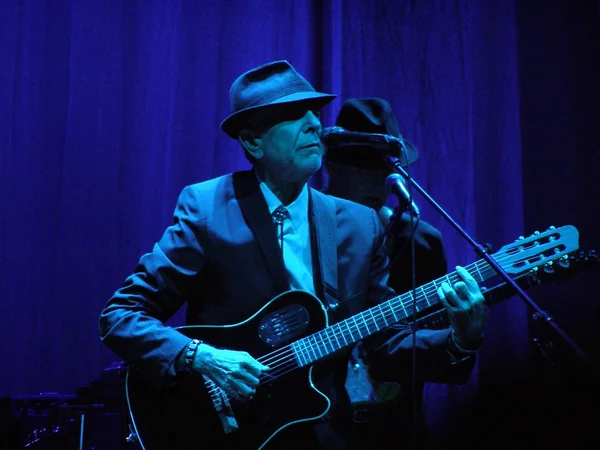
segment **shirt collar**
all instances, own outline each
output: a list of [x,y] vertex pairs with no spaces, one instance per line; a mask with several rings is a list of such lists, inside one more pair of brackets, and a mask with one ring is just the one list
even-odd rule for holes
[[[285,207],[289,213],[294,228],[298,229],[302,224],[308,220],[308,210],[309,198],[308,185],[305,184],[299,196],[290,204]],[[259,186],[261,190],[269,208],[269,212],[272,214],[282,203],[259,176],[255,171],[255,173],[259,182]]]

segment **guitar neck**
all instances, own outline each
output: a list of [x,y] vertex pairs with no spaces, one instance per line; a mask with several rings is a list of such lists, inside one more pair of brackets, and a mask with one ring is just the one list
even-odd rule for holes
[[[296,342],[292,346],[300,366],[311,364],[335,352],[400,321],[421,315],[435,307],[441,305],[436,291],[444,281],[452,285],[461,280],[456,272],[452,272],[417,288],[418,289],[400,295],[304,338]],[[464,267],[478,283],[482,282],[494,276],[495,272],[484,259]]]

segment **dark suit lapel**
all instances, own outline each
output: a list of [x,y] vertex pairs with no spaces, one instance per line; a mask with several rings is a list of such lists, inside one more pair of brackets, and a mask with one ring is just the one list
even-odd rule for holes
[[332,198],[323,194],[311,188],[310,193],[310,215],[312,242],[313,258],[317,263],[313,265],[314,269],[315,286],[317,294],[322,297],[330,310],[335,310],[338,303],[337,245],[337,240],[335,235],[337,227],[335,203]]
[[262,252],[270,272],[276,284],[277,289],[279,293],[289,290],[290,287],[279,245],[277,241],[276,230],[266,202],[258,184],[256,177],[252,171],[233,173],[233,184],[234,192],[248,226],[253,233]]

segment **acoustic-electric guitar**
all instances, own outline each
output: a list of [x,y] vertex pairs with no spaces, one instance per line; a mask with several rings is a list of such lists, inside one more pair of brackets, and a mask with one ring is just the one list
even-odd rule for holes
[[[231,398],[211,380],[201,375],[179,379],[175,385],[164,389],[153,388],[146,383],[143,374],[132,366],[126,376],[126,396],[132,425],[143,450],[183,449],[253,449],[286,448],[278,440],[284,430],[302,423],[319,421],[327,415],[331,404],[329,398],[321,392],[313,379],[313,371],[315,363],[397,322],[413,318],[413,306],[419,318],[441,307],[436,291],[443,281],[455,284],[460,277],[454,272],[331,325],[325,307],[319,299],[307,292],[294,290],[278,295],[241,323],[216,326],[184,326],[177,329],[191,338],[197,338],[216,347],[246,351],[271,369],[261,376],[256,394],[252,400],[240,402]],[[578,249],[578,230],[569,225],[537,233],[504,246],[491,256],[506,273],[516,278],[555,264],[567,264],[571,253]],[[498,275],[484,258],[464,267],[480,284]]]

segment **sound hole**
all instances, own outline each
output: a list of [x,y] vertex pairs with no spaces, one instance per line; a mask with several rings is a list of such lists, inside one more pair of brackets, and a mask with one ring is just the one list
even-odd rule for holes
[[278,347],[291,341],[301,336],[308,327],[310,321],[308,312],[303,306],[296,304],[291,304],[274,311],[268,314],[260,321],[258,335],[263,342],[272,347]]

